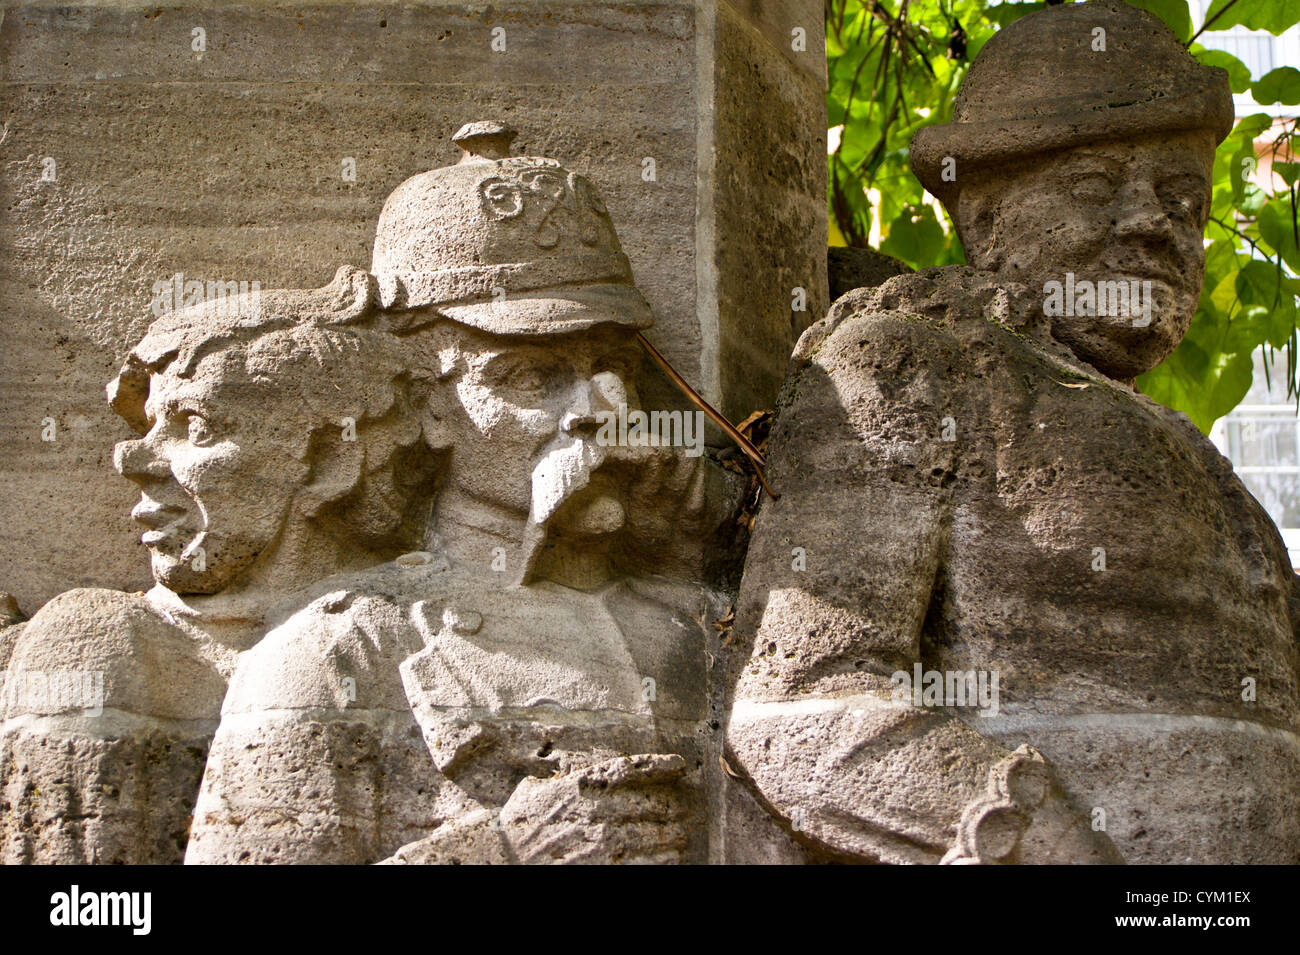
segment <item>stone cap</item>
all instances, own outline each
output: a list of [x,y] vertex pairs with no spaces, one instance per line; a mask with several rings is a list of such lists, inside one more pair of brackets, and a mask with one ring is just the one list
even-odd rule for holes
[[564,333],[610,323],[645,329],[654,323],[649,307],[634,283],[630,264],[622,251],[611,219],[593,183],[549,158],[508,155],[515,131],[503,123],[484,121],[465,124],[452,138],[465,151],[459,163],[419,174],[400,184],[386,200],[378,222],[371,273],[377,278],[380,305],[389,309],[433,308],[451,320],[496,334],[533,335]]
[[[1216,144],[1226,138],[1235,118],[1227,71],[1198,63],[1157,17],[1116,0],[1097,0],[1048,8],[1017,20],[992,37],[972,64],[955,103],[952,123],[918,129],[911,144],[910,164],[920,181],[951,210],[963,177],[973,168],[987,167],[1017,157],[1044,153],[1097,141],[1127,139],[1154,134],[1204,130],[1214,135]],[[956,160],[956,181],[943,181],[942,172],[947,158]],[[1093,48],[1104,40],[1104,50]]]

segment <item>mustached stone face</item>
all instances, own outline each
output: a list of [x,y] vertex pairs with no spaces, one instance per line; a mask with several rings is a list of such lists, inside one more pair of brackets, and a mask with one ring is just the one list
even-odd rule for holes
[[[540,338],[506,338],[464,331],[460,348],[465,367],[456,384],[456,393],[470,433],[456,438],[451,478],[472,496],[530,516],[537,524],[545,523],[563,509],[567,500],[583,491],[612,450],[597,445],[595,438],[603,413],[617,413],[620,404],[632,409],[639,405],[633,382],[642,355],[632,332],[614,325],[568,335]],[[592,507],[605,512],[599,522],[617,523],[606,493],[604,502],[592,502]]]
[[233,348],[204,357],[191,377],[180,378],[166,370],[152,375],[145,409],[149,430],[143,437],[119,443],[114,450],[114,467],[141,488],[141,498],[131,516],[146,529],[141,539],[149,552],[154,579],[178,594],[213,594],[231,586],[277,543],[290,513],[292,500],[307,478],[305,460],[311,425],[302,403],[280,393],[270,383],[253,379],[245,373],[243,349]]
[[1150,292],[1149,323],[1135,321],[1132,315],[1068,314],[1052,317],[1053,335],[1083,359],[1114,378],[1130,379],[1160,363],[1186,334],[1199,299],[1204,267],[1203,234],[1209,207],[1213,146],[1207,134],[1190,133],[1081,147],[1039,158],[1025,166],[1002,171],[963,191],[958,210],[971,262],[1039,290],[1048,282],[1066,282],[1070,272],[1075,283],[1124,282]]

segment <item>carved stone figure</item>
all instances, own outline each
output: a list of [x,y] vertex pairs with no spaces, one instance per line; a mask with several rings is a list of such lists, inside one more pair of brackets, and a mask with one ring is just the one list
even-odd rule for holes
[[848,294],[799,341],[773,427],[768,475],[781,500],[766,503],[756,523],[736,613],[738,657],[727,732],[730,763],[812,858],[912,863],[1115,862],[1294,863],[1300,860],[1300,776],[1295,578],[1278,531],[1191,421],[1137,393],[1132,379],[1167,356],[1187,330],[1200,294],[1213,153],[1234,116],[1226,75],[1197,63],[1154,16],[1108,0],[1045,9],[999,31],[972,64],[949,125],[920,130],[911,147],[914,171],[953,214],[971,265],[925,270]]
[[442,462],[427,548],[328,583],[329,592],[284,622],[242,658],[231,683],[198,800],[186,862],[666,862],[704,858],[706,622],[722,612],[712,593],[685,580],[700,536],[680,529],[705,526],[705,471],[679,448],[608,446],[598,438],[601,421],[636,408],[637,331],[652,323],[605,210],[590,183],[548,159],[508,155],[511,131],[495,124],[470,124],[455,137],[466,153],[458,165],[418,175],[393,192],[380,217],[373,268],[390,321],[410,330],[415,357],[435,382],[422,411],[423,440]]
[[141,436],[115,446],[116,470],[140,486],[141,497],[131,516],[141,525],[156,585],[147,595],[88,589],[68,592],[45,604],[23,627],[10,658],[5,684],[5,722],[0,735],[2,857],[7,862],[177,862],[184,851],[190,813],[225,688],[238,656],[298,602],[315,579],[391,558],[419,543],[435,460],[421,438],[414,381],[396,337],[370,322],[376,287],[367,273],[344,266],[326,288],[308,291],[273,291],[194,306],[163,315],[132,352],[109,389],[110,404]]
[[322,290],[262,292],[181,309],[156,320],[108,389],[111,405],[141,436],[116,446],[115,467],[142,490],[135,510],[157,584],[147,595],[83,589],[61,595],[0,639],[11,650],[0,733],[0,855],[8,862],[299,861],[565,861],[662,861],[702,858],[704,779],[706,621],[720,614],[715,595],[696,584],[710,525],[706,468],[680,447],[608,447],[596,439],[603,413],[636,409],[637,332],[653,321],[593,186],[549,159],[506,156],[510,130],[478,122],[459,132],[464,162],[411,179],[391,196],[381,217],[372,274],[344,266]]

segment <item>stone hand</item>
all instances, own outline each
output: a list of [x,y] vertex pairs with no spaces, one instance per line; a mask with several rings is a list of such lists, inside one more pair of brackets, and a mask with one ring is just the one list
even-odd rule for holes
[[686,811],[682,783],[686,768],[682,756],[654,754],[611,758],[561,776],[546,778],[528,777],[521,781],[500,813],[497,823],[515,861],[534,864],[561,863],[607,864],[678,863],[686,846]]

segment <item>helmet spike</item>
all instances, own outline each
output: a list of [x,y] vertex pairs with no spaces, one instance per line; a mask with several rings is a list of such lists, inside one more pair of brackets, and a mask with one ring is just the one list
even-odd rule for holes
[[497,160],[509,157],[511,144],[517,135],[516,130],[506,124],[493,121],[479,121],[464,124],[451,138],[464,152],[460,162],[466,162],[478,160]]

